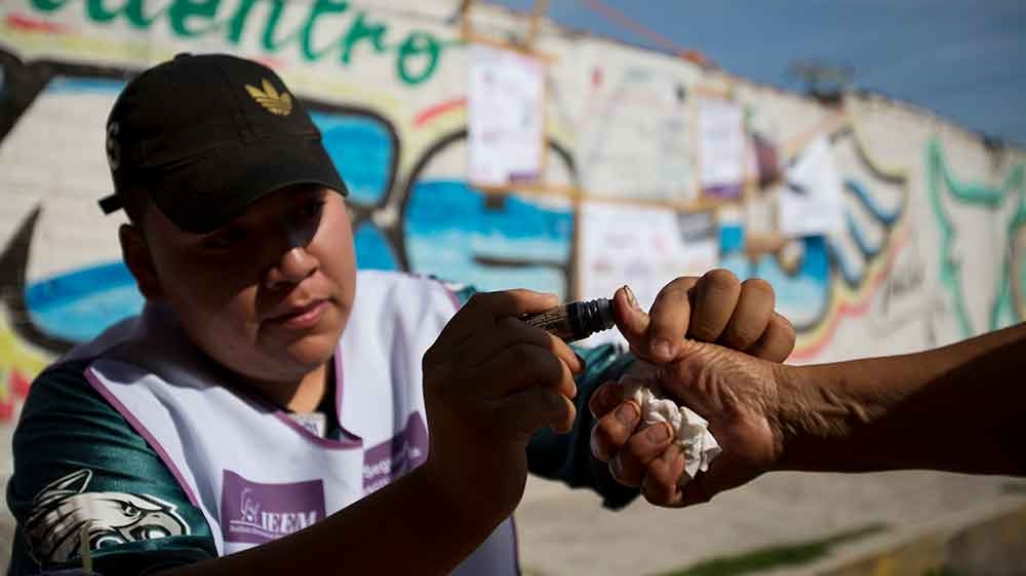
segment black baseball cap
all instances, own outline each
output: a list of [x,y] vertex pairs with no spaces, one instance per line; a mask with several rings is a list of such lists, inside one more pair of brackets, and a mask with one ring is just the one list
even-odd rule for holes
[[181,230],[196,233],[208,233],[228,223],[259,198],[289,185],[306,183],[323,185],[345,195],[349,193],[321,141],[321,135],[310,116],[273,71],[259,63],[224,54],[189,55],[185,53],[136,75],[119,96],[107,122],[107,152],[116,194],[100,200],[101,209],[108,214],[123,207],[123,194],[137,188],[148,194],[160,210]]

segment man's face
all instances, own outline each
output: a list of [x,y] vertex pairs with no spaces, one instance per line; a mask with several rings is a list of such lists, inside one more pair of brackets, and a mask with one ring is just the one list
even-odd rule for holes
[[157,209],[149,209],[146,220],[146,240],[160,287],[160,297],[174,308],[187,334],[208,355],[231,370],[253,380],[264,382],[296,381],[329,359],[348,319],[355,294],[355,256],[350,222],[341,196],[325,187],[305,185],[286,188],[257,201],[242,215],[213,233],[199,235],[180,231]]

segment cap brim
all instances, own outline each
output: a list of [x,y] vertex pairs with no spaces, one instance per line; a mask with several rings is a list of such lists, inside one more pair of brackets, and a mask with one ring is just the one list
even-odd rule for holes
[[220,228],[245,211],[248,206],[267,195],[288,186],[299,184],[313,184],[322,185],[347,196],[348,191],[338,172],[319,139],[301,138],[284,141],[260,141],[248,144],[230,143],[164,174],[151,192],[154,201],[164,214],[180,229],[194,233],[208,233]]

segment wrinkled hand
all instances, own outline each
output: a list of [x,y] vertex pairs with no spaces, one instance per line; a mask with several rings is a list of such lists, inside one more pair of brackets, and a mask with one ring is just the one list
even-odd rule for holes
[[714,270],[699,278],[679,278],[662,289],[648,314],[639,308],[628,290],[620,289],[614,297],[617,324],[638,357],[660,366],[659,383],[667,397],[687,406],[709,421],[709,429],[724,450],[705,471],[689,482],[683,490],[677,484],[684,467],[683,455],[673,442],[669,424],[640,427],[640,407],[632,402],[621,402],[622,391],[616,383],[606,383],[592,396],[589,407],[598,420],[592,434],[592,452],[599,460],[608,461],[612,475],[624,485],[640,487],[647,500],[661,506],[682,506],[706,501],[719,492],[743,484],[769,469],[780,456],[780,432],[776,430],[777,378],[783,361],[792,351],[796,334],[788,321],[774,311],[774,292],[768,283],[754,278],[742,283],[727,270]]
[[526,446],[533,433],[547,425],[561,432],[570,431],[576,414],[572,399],[577,391],[572,377],[584,370],[583,362],[566,343],[517,319],[522,314],[541,312],[558,305],[557,296],[525,290],[477,294],[453,317],[423,358],[424,393],[430,432],[430,448],[425,470],[433,485],[464,506],[505,519],[522,497],[527,471]]

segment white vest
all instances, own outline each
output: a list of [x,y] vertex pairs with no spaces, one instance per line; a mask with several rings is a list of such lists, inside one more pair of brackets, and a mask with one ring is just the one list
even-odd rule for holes
[[[148,304],[142,316],[117,325],[92,342],[72,352],[69,358],[95,358],[85,373],[93,387],[142,435],[166,464],[190,500],[206,517],[219,554],[230,554],[287,535],[340,510],[426,461],[428,443],[422,390],[421,357],[456,310],[454,296],[436,281],[400,274],[362,271],[358,275],[356,303],[335,355],[337,414],[344,433],[341,442],[316,436],[275,406],[221,384],[208,362],[185,337],[168,309]],[[504,522],[453,574],[513,576],[519,574],[513,519]],[[445,518],[440,518],[438,530],[445,530]]]

